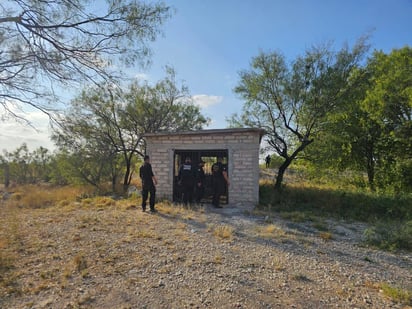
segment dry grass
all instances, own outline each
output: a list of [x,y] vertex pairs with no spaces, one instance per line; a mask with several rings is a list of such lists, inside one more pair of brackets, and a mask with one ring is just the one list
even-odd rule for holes
[[167,201],[164,201],[157,203],[156,207],[164,213],[169,215],[173,217],[182,217],[182,218],[190,220],[197,216],[200,212],[200,208],[195,205],[193,206],[186,206],[182,204],[174,204]]
[[273,224],[267,224],[269,225],[265,225],[256,227],[258,237],[267,238],[280,239],[286,236],[286,232],[279,227]]
[[[150,301],[162,298],[170,300],[175,296],[172,284],[177,284],[182,294],[202,297],[211,303],[204,302],[208,307],[223,308],[220,298],[233,296],[233,308],[237,300],[258,288],[268,292],[274,287],[281,293],[305,288],[316,276],[305,269],[297,270],[291,264],[290,256],[279,250],[277,244],[269,249],[266,242],[236,234],[235,227],[215,219],[199,207],[188,208],[162,201],[156,205],[159,214],[141,213],[139,205],[141,201],[137,198],[114,200],[108,197],[85,197],[81,191],[74,191],[68,196],[69,189],[61,189],[61,201],[51,202],[47,194],[37,194],[38,205],[49,205],[39,207],[20,204],[27,198],[22,194],[30,191],[19,190],[19,194],[0,208],[0,308],[28,308],[41,303],[46,307],[55,305],[46,301],[58,299],[75,308],[85,307],[100,308],[103,300],[118,308],[126,308],[142,299],[142,295],[134,295],[135,291],[143,291],[146,298],[151,292]],[[294,236],[285,232],[277,225],[268,222],[260,227],[251,226],[246,230],[259,237],[273,239],[289,239]],[[403,290],[392,290],[385,288],[385,295],[406,303],[409,295]],[[250,302],[255,300],[270,303],[274,297],[260,293],[254,293]],[[288,290],[282,289],[284,281],[292,287]],[[113,297],[116,302],[110,303],[109,293]],[[249,303],[244,306],[253,309],[253,304]],[[88,294],[88,290],[95,291],[96,295]],[[124,295],[131,298],[129,302],[123,298]],[[276,301],[282,302],[282,294]],[[338,283],[329,283],[336,288]],[[324,297],[320,294],[312,297]]]
[[218,255],[215,255],[214,259],[214,263],[217,264],[222,264],[224,259],[222,255],[220,254],[216,254]]
[[88,262],[85,253],[81,252],[74,257],[73,261],[74,267],[74,271],[78,272],[82,278],[86,278],[89,274],[88,269]]
[[92,199],[92,205],[98,208],[104,208],[114,206],[116,206],[116,200],[113,199],[109,197],[96,197]]
[[[12,269],[16,256],[14,256],[8,249],[3,246],[0,248],[0,273],[3,274]],[[4,281],[6,279],[4,276],[0,276],[0,282]]]
[[286,268],[285,263],[286,265],[286,261],[280,257],[278,256],[277,256],[273,258],[272,263],[273,268],[277,271],[284,271]]
[[34,185],[27,185],[16,188],[18,189],[11,195],[10,200],[7,205],[22,208],[43,208],[51,206],[62,206],[60,207],[68,206],[80,196],[85,195],[90,195],[93,189],[86,186],[82,187],[69,186],[61,187]]
[[319,237],[325,241],[329,241],[333,239],[333,234],[329,232],[320,232],[319,235]]
[[22,293],[17,283],[17,276],[14,270],[19,260],[19,253],[22,249],[21,241],[23,232],[20,227],[19,211],[16,209],[11,208],[6,205],[1,205],[0,226],[0,292],[2,288],[9,293]]
[[233,239],[234,235],[234,229],[232,226],[226,225],[210,225],[208,228],[209,232],[210,230],[214,236],[222,240],[227,240],[231,241]]

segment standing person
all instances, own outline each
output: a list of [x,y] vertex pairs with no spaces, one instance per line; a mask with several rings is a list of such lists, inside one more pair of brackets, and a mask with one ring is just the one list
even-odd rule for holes
[[217,162],[212,165],[212,177],[213,193],[213,197],[212,204],[217,208],[222,208],[220,205],[220,199],[221,195],[225,193],[226,189],[226,185],[229,186],[229,181],[227,171],[227,167],[222,163],[223,159],[222,157],[218,157]]
[[271,158],[272,157],[268,154],[265,159],[266,164],[266,168],[269,168],[270,166]]
[[186,157],[185,160],[184,164],[181,165],[179,169],[178,178],[179,182],[182,186],[183,192],[183,203],[186,205],[193,202],[193,195],[195,179],[195,169],[192,165],[190,157]]
[[205,162],[202,160],[201,159],[196,170],[196,202],[199,203],[200,203],[202,198],[203,198],[204,192],[204,184],[205,180],[204,165]]
[[150,158],[147,154],[144,157],[144,164],[140,168],[139,173],[140,171],[140,177],[142,181],[142,211],[145,212],[146,210],[146,202],[150,192],[150,198],[149,203],[151,212],[155,212],[155,194],[156,190],[157,180],[152,170],[152,167],[150,163]]

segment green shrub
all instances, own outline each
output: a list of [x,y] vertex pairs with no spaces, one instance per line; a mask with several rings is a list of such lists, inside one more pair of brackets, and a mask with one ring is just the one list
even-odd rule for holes
[[364,235],[364,243],[383,249],[392,251],[401,249],[411,251],[412,249],[412,220],[407,222],[393,221],[379,222],[372,227],[365,230]]
[[383,284],[382,283],[381,288],[384,294],[389,297],[393,300],[400,303],[407,305],[412,305],[412,291],[408,290],[404,290],[387,284]]
[[329,216],[341,219],[357,220],[368,222],[373,222],[381,220],[412,220],[412,196],[406,194],[399,196],[361,191],[335,189],[319,186],[310,186],[306,184],[298,185],[290,185],[283,187],[281,191],[275,191],[272,183],[266,182],[260,184],[260,208],[274,211],[285,212],[301,211],[310,212],[319,216]]

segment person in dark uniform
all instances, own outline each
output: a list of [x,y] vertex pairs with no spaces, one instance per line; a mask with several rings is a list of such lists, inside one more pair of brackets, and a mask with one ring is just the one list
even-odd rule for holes
[[203,197],[205,188],[205,175],[203,167],[205,162],[202,160],[201,159],[196,170],[196,203],[200,203]]
[[140,171],[140,176],[142,183],[142,211],[145,212],[146,210],[146,202],[150,192],[150,198],[149,203],[151,212],[155,212],[155,194],[156,190],[157,180],[152,170],[152,167],[150,163],[150,158],[147,154],[144,158],[144,164],[140,168],[139,173]]
[[217,208],[222,208],[220,205],[220,197],[225,193],[226,189],[226,185],[229,186],[229,181],[227,171],[227,167],[222,163],[223,159],[224,158],[218,157],[217,162],[212,165],[212,179],[213,195],[212,204]]
[[271,158],[272,157],[268,154],[265,159],[266,164],[266,168],[269,168],[270,166]]
[[184,164],[181,165],[179,169],[178,178],[179,183],[182,187],[183,199],[183,203],[186,205],[193,202],[193,195],[195,180],[195,169],[192,165],[190,157],[186,157],[185,160]]

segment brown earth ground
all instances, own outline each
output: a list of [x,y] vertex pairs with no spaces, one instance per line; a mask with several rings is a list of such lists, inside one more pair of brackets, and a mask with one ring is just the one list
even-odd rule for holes
[[[361,246],[361,240],[366,224],[325,220],[326,230],[320,231],[310,223],[296,223],[283,219],[279,216],[241,210],[234,207],[215,209],[208,205],[188,209],[167,203],[159,203],[155,214],[143,213],[137,205],[138,199],[114,200],[110,198],[87,198],[76,201],[63,201],[41,208],[29,208],[3,200],[0,209],[0,308],[410,308],[410,292],[412,288],[412,257],[410,253],[389,253]],[[402,297],[388,296],[385,287],[398,292]]]

